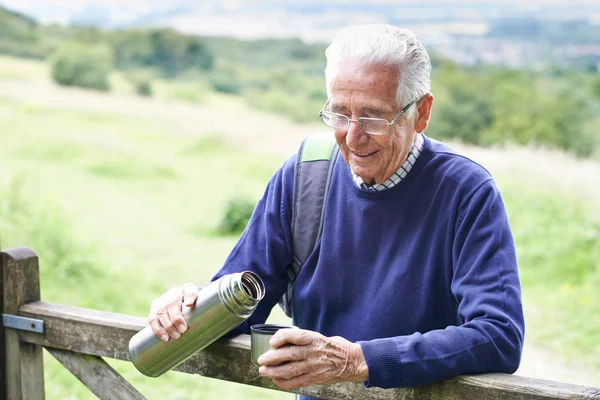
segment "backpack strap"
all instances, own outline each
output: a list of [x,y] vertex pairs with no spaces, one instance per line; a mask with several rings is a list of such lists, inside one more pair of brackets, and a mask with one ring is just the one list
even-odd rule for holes
[[295,174],[291,226],[293,253],[293,263],[287,270],[288,280],[288,286],[286,291],[279,303],[287,316],[292,317],[292,308],[291,303],[293,287],[296,279],[299,274],[303,264],[312,252],[321,235],[326,201],[331,176],[339,150],[332,133],[328,133],[306,137],[300,146],[295,167]]

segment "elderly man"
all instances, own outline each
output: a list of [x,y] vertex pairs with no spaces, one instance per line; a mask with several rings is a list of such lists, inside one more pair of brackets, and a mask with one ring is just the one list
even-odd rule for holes
[[[514,244],[503,202],[493,179],[484,168],[441,143],[425,136],[433,101],[430,91],[430,61],[427,53],[411,32],[385,25],[351,27],[340,32],[327,50],[326,80],[328,99],[320,114],[326,124],[331,127],[344,162],[336,162],[331,173],[320,239],[297,276],[292,297],[293,321],[300,329],[279,330],[271,342],[275,348],[261,356],[259,373],[284,389],[346,381],[387,388],[419,385],[462,374],[516,371],[520,361],[524,331],[519,279]],[[263,323],[284,293],[289,282],[286,272],[293,259],[290,220],[292,213],[296,156],[290,157],[272,177],[243,234],[216,277],[249,269],[262,277],[267,293],[250,319],[231,333],[248,333],[250,324]],[[157,298],[150,311],[150,323],[157,337],[177,339],[187,329],[180,312],[182,304],[193,304],[198,288],[191,283]]]

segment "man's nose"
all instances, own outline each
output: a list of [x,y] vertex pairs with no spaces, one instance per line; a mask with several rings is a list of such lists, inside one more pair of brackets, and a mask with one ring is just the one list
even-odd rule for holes
[[346,137],[346,141],[350,148],[354,148],[358,147],[365,143],[369,141],[369,135],[360,128],[358,121],[350,121],[350,126],[349,124],[348,132]]

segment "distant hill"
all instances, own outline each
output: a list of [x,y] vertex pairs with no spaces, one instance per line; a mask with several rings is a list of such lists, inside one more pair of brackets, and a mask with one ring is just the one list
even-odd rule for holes
[[32,38],[34,28],[38,26],[38,22],[34,19],[24,14],[6,8],[0,5],[0,39],[8,39],[27,40]]
[[0,17],[5,18],[3,17],[8,17],[23,21],[25,23],[31,25],[37,25],[38,23],[37,21],[30,17],[24,14],[7,8],[0,5]]
[[[340,29],[350,24],[383,22],[412,29],[429,51],[467,66],[494,65],[541,70],[556,68],[573,68],[593,72],[600,70],[600,3],[582,0],[575,0],[567,4],[551,1],[532,1],[524,5],[516,1],[496,0],[479,4],[463,0],[408,2],[401,4],[387,0],[369,4],[348,1],[344,4],[331,0],[292,3],[287,0],[266,0],[227,2],[212,0],[193,2],[189,0],[172,0],[168,2],[147,0],[142,7],[139,3],[100,0],[62,1],[56,5],[34,0],[0,0],[3,4],[20,11],[12,11],[0,5],[0,53],[33,58],[44,58],[53,52],[59,42],[67,38],[94,40],[103,35],[114,37],[114,31],[173,29],[181,36],[199,36],[202,40],[215,37],[248,40],[262,40],[301,39],[298,51],[308,51],[300,47],[306,44],[322,45],[329,42]],[[126,54],[118,53],[117,57],[141,59],[140,51],[147,53],[152,39],[144,40],[125,34],[118,38],[128,37],[136,49]],[[50,22],[57,20],[65,23],[50,27]],[[31,12],[32,17],[22,13]]]
[[8,9],[0,5],[0,54],[9,54],[25,58],[44,58],[48,53],[47,49],[39,42],[39,29],[41,25],[33,18],[22,13]]

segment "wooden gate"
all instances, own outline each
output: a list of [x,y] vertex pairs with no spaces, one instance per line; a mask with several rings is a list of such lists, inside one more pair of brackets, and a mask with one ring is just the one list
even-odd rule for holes
[[[21,247],[1,252],[0,279],[0,309],[2,316],[0,323],[0,400],[35,400],[44,398],[43,347],[101,399],[144,399],[143,395],[106,363],[102,357],[129,361],[128,344],[130,338],[148,324],[145,318],[43,302],[40,298],[39,271],[38,257],[32,249]],[[600,399],[600,389],[504,374],[486,374],[451,378],[438,383],[405,389],[364,388],[362,384],[348,383],[302,388],[292,392],[329,399],[353,399],[372,400],[395,399],[403,400],[414,399],[467,399],[490,400],[518,399],[525,400],[558,399]],[[217,341],[179,366],[177,371],[276,390],[280,390],[268,379],[260,377],[251,361],[249,335],[241,335],[232,339]]]

